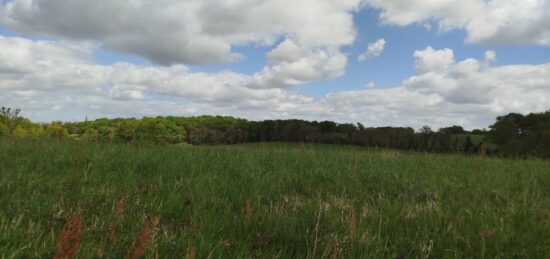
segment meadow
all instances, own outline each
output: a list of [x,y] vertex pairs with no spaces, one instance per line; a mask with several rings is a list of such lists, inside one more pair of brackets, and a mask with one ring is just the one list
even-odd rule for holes
[[550,258],[550,160],[515,160],[452,154],[432,154],[348,146],[274,143],[264,143],[224,146],[104,144],[70,141],[0,139],[0,258],[50,258],[64,249],[80,258],[135,258],[141,256],[151,258],[503,258]]

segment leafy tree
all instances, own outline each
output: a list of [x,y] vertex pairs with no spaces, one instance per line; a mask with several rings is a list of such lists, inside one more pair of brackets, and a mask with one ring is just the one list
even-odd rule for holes
[[490,128],[488,135],[488,140],[494,144],[498,145],[498,152],[503,155],[508,156],[523,157],[527,156],[550,157],[550,147],[548,133],[550,130],[550,111],[543,113],[532,113],[526,116],[521,114],[513,113],[503,116],[498,117],[496,121]]
[[129,142],[135,140],[136,138],[136,130],[139,123],[137,120],[133,119],[127,119],[120,122],[117,127],[116,134],[116,138],[121,141],[125,142]]
[[485,129],[476,129],[472,130],[471,134],[474,135],[485,135],[487,134],[487,130]]
[[322,133],[331,133],[336,132],[337,126],[337,124],[331,121],[324,121],[319,123],[320,124],[320,128]]
[[8,136],[8,128],[7,126],[3,124],[4,123],[0,121],[0,136]]
[[13,137],[18,138],[24,138],[28,137],[29,133],[24,129],[20,127],[17,127],[13,130],[12,135]]
[[3,107],[1,107],[0,110],[0,120],[7,130],[7,136],[12,136],[15,130],[19,124],[23,121],[23,117],[21,116],[20,115],[21,109],[15,109]]
[[434,133],[430,126],[424,125],[426,126],[421,127],[419,130],[420,133],[423,134],[430,134]]
[[140,122],[136,127],[136,136],[139,140],[146,141],[152,141],[161,144],[169,144],[182,143],[184,140],[184,132],[183,128],[176,125],[176,124],[169,120],[161,117],[155,118],[143,118]]
[[91,128],[86,128],[84,132],[81,136],[81,139],[87,141],[98,141],[99,139],[99,132],[97,129],[93,128],[89,127]]
[[440,128],[438,132],[442,134],[463,134],[467,133],[464,129],[464,128],[460,126],[454,125],[454,126],[442,128]]
[[69,134],[68,133],[67,129],[63,128],[63,126],[59,124],[53,124],[49,125],[46,131],[47,136],[48,136],[55,139],[63,139],[67,138]]

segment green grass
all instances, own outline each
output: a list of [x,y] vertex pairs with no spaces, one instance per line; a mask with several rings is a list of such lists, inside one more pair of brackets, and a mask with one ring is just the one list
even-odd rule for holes
[[[512,160],[367,149],[356,147],[273,143],[215,147],[169,146],[141,146],[76,142],[29,141],[9,142],[0,139],[0,254],[1,258],[48,257],[54,254],[58,234],[67,220],[83,208],[85,230],[78,256],[82,258],[104,257],[115,258],[123,256],[149,217],[160,216],[156,238],[145,255],[166,258],[183,258],[193,246],[199,258],[322,258],[327,258],[337,250],[339,258],[495,258],[550,258],[550,161],[536,160]],[[125,212],[120,220],[115,219],[115,204],[123,197],[127,197]],[[109,234],[112,225],[117,226],[117,238],[110,250]],[[350,223],[355,214],[356,228],[353,236]],[[251,208],[250,219],[246,215],[247,200]]]

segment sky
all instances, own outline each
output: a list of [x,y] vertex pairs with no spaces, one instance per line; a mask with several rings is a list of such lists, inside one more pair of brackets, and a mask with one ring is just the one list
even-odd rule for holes
[[227,115],[256,120],[293,118],[311,120],[331,120],[343,123],[361,123],[367,126],[405,126],[417,128],[427,124],[435,128],[459,124],[468,129],[488,128],[498,116],[513,112],[524,113],[550,111],[550,0],[283,0],[0,0],[0,105],[21,108],[24,116],[34,121],[79,121],[104,117]]

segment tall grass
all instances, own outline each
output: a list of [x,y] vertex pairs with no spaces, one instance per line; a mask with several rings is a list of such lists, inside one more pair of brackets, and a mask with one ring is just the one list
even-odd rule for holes
[[97,144],[81,142],[23,141],[12,144],[0,139],[0,257],[53,257],[69,222],[79,221],[78,258],[154,257],[169,258],[243,258],[266,257],[293,258],[396,258],[401,257],[422,258],[490,258],[495,257],[544,258],[550,256],[550,161],[536,160],[509,160],[452,155],[441,155],[324,145],[299,145],[279,143],[212,147]]

